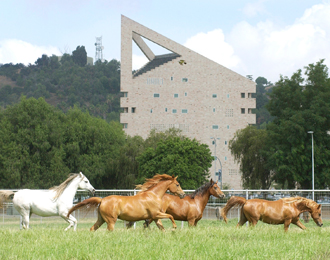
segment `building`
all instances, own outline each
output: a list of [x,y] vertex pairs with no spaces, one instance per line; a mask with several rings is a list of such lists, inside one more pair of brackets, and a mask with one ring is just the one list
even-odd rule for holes
[[[249,124],[255,124],[256,118],[252,111],[256,106],[256,100],[251,95],[256,92],[256,87],[254,82],[211,60],[122,15],[121,26],[121,91],[125,95],[121,99],[120,103],[124,111],[119,117],[126,133],[131,136],[139,135],[146,139],[151,129],[162,131],[174,127],[181,129],[183,134],[190,138],[195,138],[199,141],[208,145],[213,154],[217,156],[218,160],[214,161],[210,173],[214,180],[218,179],[216,171],[222,167],[222,179],[223,183],[229,184],[231,189],[241,189],[241,180],[239,166],[234,160],[228,149],[228,143],[238,129],[244,128]],[[133,75],[132,73],[132,41],[134,41],[150,61]],[[143,39],[147,39],[167,49],[170,53],[163,55],[155,55]]]

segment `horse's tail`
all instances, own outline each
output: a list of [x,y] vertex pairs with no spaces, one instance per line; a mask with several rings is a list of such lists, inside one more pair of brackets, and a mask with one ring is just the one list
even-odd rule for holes
[[77,204],[68,211],[67,218],[73,212],[78,209],[85,208],[87,208],[89,210],[94,209],[101,203],[102,199],[103,198],[95,197],[91,197],[93,198],[86,199],[83,201]]
[[9,201],[13,199],[13,196],[15,192],[13,191],[6,190],[2,190],[1,192],[0,190],[0,208],[2,208],[4,203],[5,202]]
[[230,209],[235,206],[237,205],[242,206],[246,203],[246,199],[244,197],[232,196],[228,201],[224,208],[221,211],[221,215],[226,223],[227,223],[227,218],[226,216]]

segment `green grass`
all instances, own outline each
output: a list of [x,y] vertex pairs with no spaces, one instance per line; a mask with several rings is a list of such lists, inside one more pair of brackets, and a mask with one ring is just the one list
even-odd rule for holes
[[1,224],[0,233],[0,259],[130,259],[269,259],[330,259],[330,221],[324,221],[324,225],[321,229],[312,222],[306,224],[307,230],[303,231],[292,225],[287,233],[284,232],[283,225],[275,226],[260,223],[254,228],[244,227],[236,229],[237,220],[230,220],[228,224],[217,221],[204,220],[200,221],[197,228],[188,228],[186,222],[183,229],[181,229],[181,222],[177,222],[178,229],[172,233],[170,221],[163,221],[166,233],[160,232],[153,222],[150,229],[143,230],[142,222],[138,223],[136,229],[125,230],[123,221],[118,221],[113,232],[107,232],[105,224],[97,232],[88,232],[94,220],[83,220],[79,222],[77,232],[71,230],[67,232],[63,231],[67,224],[61,219],[57,221],[39,223],[38,221],[31,222],[31,230],[19,230],[18,222]]

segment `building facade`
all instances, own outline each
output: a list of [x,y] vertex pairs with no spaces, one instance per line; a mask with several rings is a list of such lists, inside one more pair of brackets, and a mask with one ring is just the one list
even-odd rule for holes
[[[222,183],[229,185],[231,189],[241,189],[241,177],[238,164],[234,160],[228,148],[228,143],[238,129],[244,128],[249,124],[255,124],[256,118],[252,111],[256,106],[256,100],[251,95],[256,92],[256,87],[254,82],[211,60],[122,15],[121,28],[121,91],[124,95],[119,102],[124,111],[120,116],[120,120],[124,127],[124,131],[130,136],[139,135],[146,139],[151,130],[164,131],[172,127],[179,128],[185,136],[196,139],[202,143],[209,145],[211,151],[217,158],[210,169],[210,175],[214,180],[218,180],[218,170],[222,168]],[[133,40],[150,61],[143,67],[132,75],[132,48]],[[143,39],[143,37],[167,49],[170,53],[163,55],[155,55]]]

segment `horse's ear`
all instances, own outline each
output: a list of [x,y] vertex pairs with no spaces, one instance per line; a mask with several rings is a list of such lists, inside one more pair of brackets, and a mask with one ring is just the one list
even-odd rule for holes
[[82,179],[84,176],[82,172],[79,173],[79,174]]
[[320,210],[321,208],[321,204],[318,204],[318,205],[317,209]]
[[210,180],[211,185],[212,184],[214,183],[212,177]]

